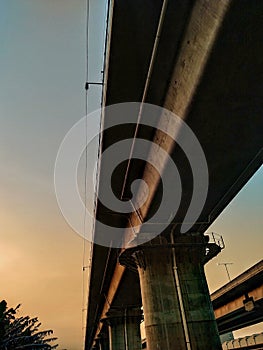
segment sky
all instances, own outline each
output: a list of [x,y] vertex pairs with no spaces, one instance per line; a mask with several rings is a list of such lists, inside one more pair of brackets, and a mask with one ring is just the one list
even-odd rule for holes
[[[83,239],[70,228],[61,214],[57,204],[53,183],[55,160],[60,143],[70,128],[85,115],[86,45],[86,0],[0,0],[0,38],[1,42],[0,57],[0,119],[1,123],[0,136],[0,223],[0,233],[1,237],[0,254],[1,298],[7,300],[9,307],[22,303],[21,313],[38,316],[45,329],[52,328],[59,339],[60,349],[82,349],[83,339],[82,321]],[[105,27],[105,1],[90,1],[91,7],[89,60],[90,80],[101,81],[103,43],[102,34]],[[90,88],[89,110],[98,109],[100,102],[100,94],[99,87]]]
[[[83,348],[83,288],[87,283],[87,269],[83,272],[83,239],[70,228],[61,214],[57,204],[53,182],[55,160],[60,143],[70,128],[85,115],[86,33],[86,0],[0,0],[0,74],[1,78],[0,91],[0,224],[0,255],[1,299],[6,299],[10,307],[22,303],[21,313],[39,317],[44,329],[52,328],[59,339],[59,349],[77,350]],[[220,262],[232,262],[228,269],[232,278],[262,259],[263,195],[263,169],[261,168],[209,229],[223,235],[226,245],[225,250],[216,258],[207,264],[206,268],[210,290],[213,291],[228,281],[224,268],[216,264]],[[105,30],[105,0],[90,0],[89,77],[91,81],[101,81],[101,74],[103,58],[103,34]],[[91,87],[89,95],[89,112],[100,106],[100,87]],[[88,254],[85,255],[84,266],[88,265]],[[84,297],[88,293],[84,288]],[[263,331],[261,324],[258,330]]]

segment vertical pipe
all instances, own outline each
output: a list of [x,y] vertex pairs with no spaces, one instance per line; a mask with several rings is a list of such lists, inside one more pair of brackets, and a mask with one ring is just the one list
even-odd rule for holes
[[[173,246],[172,250],[173,270],[174,277],[177,291],[179,304],[180,308],[183,326],[183,327],[185,338],[187,349],[187,350],[191,350],[191,346],[188,328],[187,325],[186,317],[184,308],[181,290],[179,278],[177,269],[176,258],[175,249]],[[174,239],[172,231],[171,234],[171,243],[174,244]]]
[[125,346],[125,350],[129,350],[128,343],[127,325],[127,308],[125,308],[124,313],[124,332]]

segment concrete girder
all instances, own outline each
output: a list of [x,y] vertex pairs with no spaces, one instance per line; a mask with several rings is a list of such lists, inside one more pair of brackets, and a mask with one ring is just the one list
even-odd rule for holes
[[[233,2],[220,31],[215,34],[215,50],[212,44],[209,48],[196,85],[193,90],[189,89],[190,103],[185,105],[185,114],[194,131],[202,131],[198,135],[205,150],[209,165],[211,186],[208,200],[204,212],[207,216],[213,210],[210,221],[198,227],[196,231],[203,232],[219,214],[259,167],[262,162],[262,156],[260,152],[262,123],[262,111],[262,64],[260,60],[262,56],[262,22],[257,18],[262,12],[262,3],[255,1],[238,0]],[[110,82],[107,91],[106,103],[110,103],[139,100],[143,77],[145,72],[136,72],[136,64],[140,64],[140,69],[146,66],[137,62],[142,55],[142,39],[139,46],[137,61],[133,61],[133,54],[132,47],[128,54],[132,57],[130,62],[123,60],[123,65],[116,55],[116,48],[119,38],[115,31],[113,35],[113,55],[109,61],[110,73],[108,77]],[[102,288],[106,295],[109,289],[112,301],[118,288],[121,284],[121,269],[116,262],[116,255],[112,254],[106,273],[99,264],[92,268],[92,277],[96,276],[97,281],[93,284],[90,297],[90,316],[88,324],[86,345],[88,349],[91,335],[93,335],[104,305],[103,313],[107,311],[107,306],[100,294]],[[148,102],[164,105],[167,95],[166,83],[168,79],[161,80],[165,76],[162,61],[157,63],[152,79],[155,83],[150,85]],[[193,8],[204,2],[186,0],[178,3],[186,7],[184,22],[189,22]],[[94,260],[106,261],[107,248],[95,247],[94,252]],[[179,43],[172,55],[178,64],[183,40],[179,39]],[[103,140],[104,148],[120,136],[114,134]],[[181,23],[179,37],[185,38],[184,34],[189,26]],[[136,1],[128,2],[116,1],[117,5],[126,6],[131,6]],[[103,214],[103,209],[99,204],[98,211],[98,217]],[[132,67],[133,72],[126,74],[125,67]],[[111,278],[116,265],[116,271],[114,283]],[[105,274],[109,277],[104,280],[98,276]],[[121,55],[121,50],[117,50],[117,55]],[[187,62],[180,61],[182,66]],[[192,55],[188,59],[195,59]],[[103,164],[102,166],[102,180],[103,178]],[[135,167],[134,172],[139,172]],[[137,12],[139,7],[135,5]],[[186,38],[186,50],[188,45]],[[118,80],[122,76],[123,81]],[[234,83],[238,76],[238,82]],[[125,89],[121,89],[125,83]],[[221,177],[217,174],[223,173]]]

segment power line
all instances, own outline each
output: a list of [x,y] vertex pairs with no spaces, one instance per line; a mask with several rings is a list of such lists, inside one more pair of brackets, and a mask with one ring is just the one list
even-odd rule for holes
[[[87,176],[88,162],[87,135],[88,119],[87,121],[88,115],[88,92],[89,86],[87,82],[89,81],[89,9],[89,0],[86,0],[86,35],[85,39],[86,51],[86,68],[85,99],[85,154],[84,177],[84,209],[83,232],[83,248],[82,271],[82,308],[81,312],[82,318],[82,330],[86,329],[84,328],[85,316],[85,294],[86,290],[85,285],[85,272],[86,268],[85,264],[86,250],[86,230],[87,212],[86,214],[87,208]],[[85,337],[85,332],[83,332],[83,337]]]
[[[104,58],[104,67],[101,73],[103,73],[103,77],[102,82],[90,81],[89,72],[89,47],[90,13],[90,0],[86,0],[86,34],[85,38],[86,52],[85,93],[85,143],[86,147],[85,149],[84,180],[84,202],[83,241],[82,277],[82,330],[84,330],[83,335],[85,341],[85,333],[86,325],[85,325],[87,309],[86,304],[86,299],[85,297],[87,292],[86,287],[90,281],[91,275],[91,263],[93,251],[93,239],[95,228],[96,207],[97,199],[97,195],[99,172],[99,161],[101,145],[101,132],[99,134],[98,150],[96,168],[96,182],[94,190],[93,207],[93,221],[91,231],[92,229],[92,236],[90,244],[89,261],[86,265],[86,253],[87,235],[86,237],[87,229],[87,203],[88,181],[88,150],[87,146],[88,140],[88,123],[89,101],[89,90],[90,86],[100,86],[104,85],[104,79],[105,57]],[[101,131],[102,127],[102,117],[100,120],[100,131]],[[103,100],[103,90],[102,88],[101,105]],[[109,0],[104,2],[109,6]],[[107,20],[104,26],[108,25],[108,17]],[[86,275],[85,275],[87,269],[88,275],[85,280]],[[85,348],[85,342],[84,345]]]

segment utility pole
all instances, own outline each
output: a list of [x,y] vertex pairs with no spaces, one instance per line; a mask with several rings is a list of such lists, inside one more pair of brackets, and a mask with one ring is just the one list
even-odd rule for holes
[[227,265],[231,265],[234,264],[230,262],[226,262],[224,263],[217,263],[217,265],[224,265],[228,276],[229,281],[231,281],[230,275],[229,272]]

